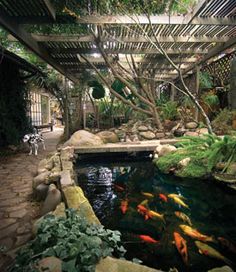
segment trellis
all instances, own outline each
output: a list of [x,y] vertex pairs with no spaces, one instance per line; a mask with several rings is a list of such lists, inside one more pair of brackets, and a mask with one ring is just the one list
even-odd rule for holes
[[215,85],[222,86],[222,87],[228,85],[230,80],[230,72],[231,60],[236,56],[236,52],[235,51],[233,52],[228,54],[222,57],[218,60],[213,62],[209,65],[204,65],[202,69],[203,72],[207,72],[213,77]]
[[[222,0],[200,0],[191,14],[174,16],[162,15],[152,15],[150,19],[152,23],[154,32],[165,51],[169,54],[176,64],[180,65],[184,75],[192,72],[197,65],[201,65],[213,57],[229,48],[235,47],[236,41],[236,0],[230,0],[222,2]],[[62,24],[66,22],[68,17],[56,13],[55,8],[49,0],[24,0],[20,1],[0,0],[0,24],[4,27],[28,47],[56,69],[74,82],[78,81],[80,73],[89,67],[82,59],[78,58],[78,54],[85,54],[91,56],[91,60],[98,69],[106,67],[104,60],[101,58],[93,58],[93,55],[99,52],[94,43],[94,38],[91,34],[83,35],[78,34],[68,35],[39,35],[28,33],[23,24]],[[90,16],[82,16],[77,19],[77,23],[84,24],[97,25],[102,29],[101,34],[101,42],[104,49],[111,56],[115,54],[134,55],[137,65],[142,65],[144,69],[154,71],[158,80],[174,80],[179,76],[176,72],[156,49],[151,42],[145,39],[141,34],[140,28],[133,22],[137,19],[140,25],[150,37],[151,41],[155,42],[148,19],[144,15],[134,16],[109,16],[94,14]],[[224,69],[214,68],[218,75],[225,80],[228,70],[228,66]],[[124,61],[120,58],[120,62]],[[222,61],[222,65],[226,65]]]

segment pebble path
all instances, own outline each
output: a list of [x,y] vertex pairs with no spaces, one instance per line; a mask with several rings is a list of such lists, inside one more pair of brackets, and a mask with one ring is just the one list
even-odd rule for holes
[[[28,241],[32,236],[32,225],[34,220],[39,214],[39,205],[35,202],[33,202],[32,195],[32,179],[37,173],[37,168],[39,161],[46,157],[48,155],[56,150],[56,147],[63,132],[62,128],[55,128],[53,132],[44,132],[43,135],[45,140],[46,150],[42,150],[42,147],[39,147],[39,152],[38,156],[32,155],[30,156],[26,153],[20,153],[0,160],[0,247],[4,246],[9,253],[13,252]],[[4,271],[9,260],[9,258],[4,254],[0,254],[0,272]]]

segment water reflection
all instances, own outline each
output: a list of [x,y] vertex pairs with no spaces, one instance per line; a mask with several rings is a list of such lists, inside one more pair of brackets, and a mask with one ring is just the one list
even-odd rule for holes
[[[194,242],[194,240],[184,235],[179,226],[182,222],[174,215],[176,211],[184,212],[191,220],[193,227],[197,229],[203,233],[217,237],[222,236],[232,241],[236,241],[236,219],[235,215],[236,211],[236,205],[234,199],[235,194],[225,191],[210,182],[204,182],[197,180],[183,180],[170,176],[164,175],[157,171],[150,162],[130,162],[128,163],[109,163],[80,165],[78,168],[78,176],[79,184],[83,189],[100,221],[107,227],[113,229],[119,229],[122,233],[125,246],[128,251],[126,258],[131,259],[135,257],[143,260],[144,264],[158,269],[167,270],[171,267],[177,267],[179,271],[199,271],[203,272],[217,266],[223,266],[224,263],[199,254]],[[161,221],[155,220],[145,220],[144,217],[137,212],[137,205],[146,199],[142,192],[148,192],[156,196],[148,200],[148,205],[150,209],[165,215],[165,226]],[[189,256],[189,267],[185,267],[173,243],[173,232],[180,232],[187,241]],[[161,193],[166,195],[171,194],[176,194],[185,198],[184,202],[189,205],[190,210],[183,207],[169,198],[167,203],[160,200],[157,195]],[[157,245],[152,245],[144,243],[137,244],[141,241],[137,237],[141,234],[146,234],[161,242]],[[128,199],[129,205],[127,212],[124,215],[120,210],[121,200]],[[222,252],[222,248],[218,245],[213,245],[218,251]],[[228,257],[232,259],[232,256],[228,254]],[[223,251],[223,255],[228,253]]]

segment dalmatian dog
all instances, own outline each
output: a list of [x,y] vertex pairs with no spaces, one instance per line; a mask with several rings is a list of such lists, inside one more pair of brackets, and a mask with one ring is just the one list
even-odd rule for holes
[[46,149],[45,146],[44,140],[42,134],[37,132],[38,131],[34,131],[34,133],[28,134],[26,134],[23,138],[23,142],[28,142],[30,149],[29,155],[32,155],[33,151],[33,147],[34,149],[34,153],[37,157],[38,153],[38,144],[41,143],[42,143],[43,148],[44,150]]

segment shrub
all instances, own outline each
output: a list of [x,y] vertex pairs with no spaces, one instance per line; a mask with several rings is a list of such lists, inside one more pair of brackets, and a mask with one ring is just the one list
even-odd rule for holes
[[95,266],[98,261],[106,256],[110,256],[114,253],[121,257],[125,252],[124,246],[119,246],[120,238],[120,232],[107,229],[107,230],[101,225],[89,225],[85,220],[78,216],[74,210],[67,210],[67,218],[50,215],[46,216],[41,222],[37,232],[36,238],[25,247],[20,250],[16,258],[15,264],[11,267],[9,271],[19,272],[36,271],[35,267],[38,261],[44,257],[53,256],[60,258],[62,261],[62,269],[69,272],[74,271],[88,272],[95,271]]

